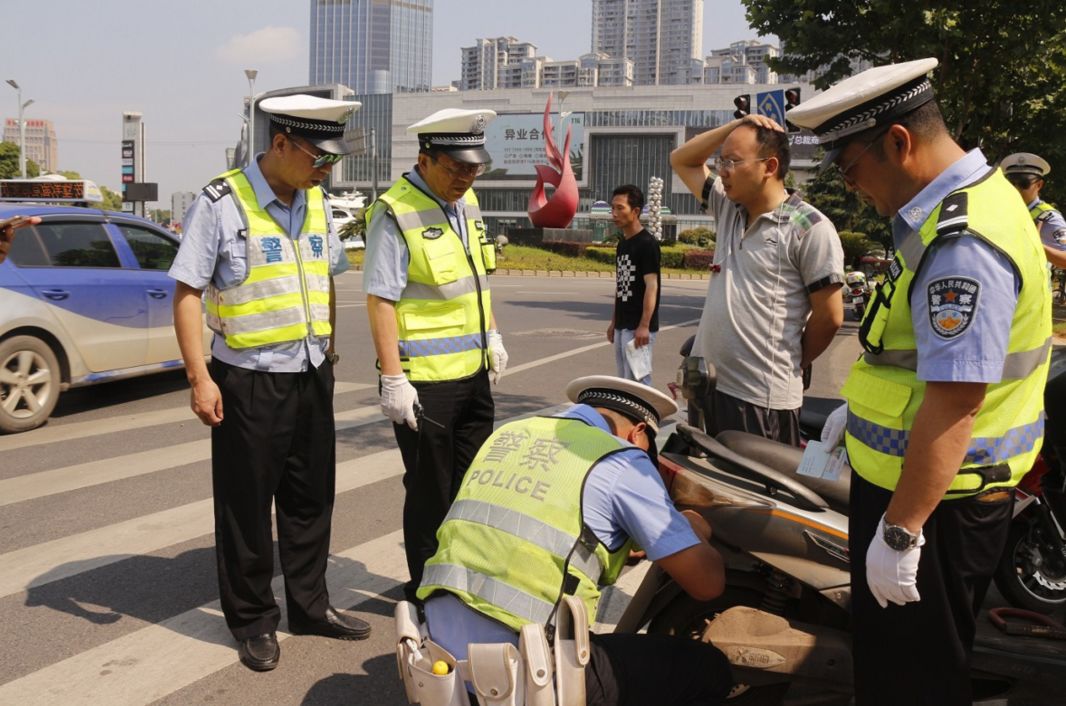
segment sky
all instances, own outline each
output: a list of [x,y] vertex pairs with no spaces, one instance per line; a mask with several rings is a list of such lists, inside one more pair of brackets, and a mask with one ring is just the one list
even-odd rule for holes
[[[22,101],[35,100],[23,117],[52,119],[57,134],[59,169],[72,171],[119,191],[123,111],[142,112],[146,129],[146,181],[159,183],[160,208],[169,209],[171,192],[196,191],[225,169],[225,150],[239,139],[243,98],[249,93],[244,68],[258,69],[255,93],[308,83],[310,0],[95,0],[12,0],[4,13],[4,40],[0,45],[0,79],[15,79],[22,88]],[[433,84],[442,86],[459,77],[459,48],[479,38],[511,35],[537,45],[540,53],[558,60],[576,58],[590,49],[591,3],[587,0],[435,0],[434,5]],[[704,52],[756,35],[747,26],[740,0],[704,0]],[[0,82],[0,117],[17,118],[17,95],[14,89]]]

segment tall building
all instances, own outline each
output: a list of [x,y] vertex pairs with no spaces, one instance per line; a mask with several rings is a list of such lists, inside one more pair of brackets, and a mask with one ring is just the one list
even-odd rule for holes
[[[25,147],[27,160],[31,160],[37,164],[42,172],[53,172],[58,170],[57,145],[57,139],[52,121],[43,119],[25,119]],[[9,118],[5,122],[3,134],[3,141],[20,145],[20,138],[18,120]]]
[[461,77],[458,83],[459,90],[488,90],[518,88],[551,88],[589,86],[633,85],[633,61],[623,58],[613,58],[605,53],[589,53],[572,60],[554,61],[550,57],[538,56],[536,45],[508,36],[488,39],[478,38],[473,46],[461,48]]
[[592,53],[601,52],[618,59],[630,59],[633,63],[633,84],[638,85],[678,85],[692,82],[694,61],[701,61],[702,48],[703,0],[592,0]]
[[171,223],[180,227],[183,221],[184,215],[195,199],[197,195],[195,192],[173,192],[171,198]]
[[432,0],[310,0],[310,85],[343,84],[359,94],[430,91],[431,85],[432,31]]

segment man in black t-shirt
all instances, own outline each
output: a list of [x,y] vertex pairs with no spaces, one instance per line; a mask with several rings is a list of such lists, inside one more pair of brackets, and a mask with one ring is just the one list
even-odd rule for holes
[[[657,240],[640,224],[640,215],[645,202],[643,192],[634,185],[622,185],[613,190],[611,205],[613,222],[622,230],[623,238],[618,244],[616,256],[616,291],[613,315],[607,330],[607,339],[614,344],[617,372],[618,376],[651,385],[651,355],[656,333],[659,327],[658,319],[660,280],[660,248]],[[640,355],[634,357],[646,360],[646,369],[641,377],[635,376],[625,349],[631,340]]]

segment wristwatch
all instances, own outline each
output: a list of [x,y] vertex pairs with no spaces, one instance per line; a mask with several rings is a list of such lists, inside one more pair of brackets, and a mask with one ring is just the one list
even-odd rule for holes
[[887,520],[883,520],[883,527],[882,536],[885,543],[892,549],[898,551],[904,551],[917,545],[921,535],[912,533],[902,526],[891,524]]

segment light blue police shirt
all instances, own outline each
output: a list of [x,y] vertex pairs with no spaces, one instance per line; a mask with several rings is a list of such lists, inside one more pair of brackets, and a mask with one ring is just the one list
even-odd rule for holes
[[[1001,253],[977,237],[963,236],[943,236],[926,255],[924,264],[912,286],[910,303],[918,355],[917,378],[929,382],[1000,382],[1011,328],[1003,323],[1012,320],[1020,285],[1010,261]],[[954,191],[979,180],[991,169],[981,151],[976,149],[966,154],[938,176],[897,213],[892,223],[895,248],[899,249],[905,237],[914,236],[938,204]],[[947,334],[937,330],[930,317],[930,298],[946,280],[957,282],[961,277],[976,282],[977,289],[969,322],[960,326],[959,333]]]
[[[399,300],[406,285],[409,260],[409,251],[396,221],[385,213],[382,206],[368,225],[365,242],[363,289],[365,293],[393,302]],[[412,170],[402,176],[412,184],[431,197],[440,205],[453,229],[459,234],[465,247],[467,243],[465,205],[462,200],[453,203],[449,203],[437,197],[416,170]]]
[[[221,290],[242,283],[247,276],[246,239],[237,233],[245,227],[237,202],[231,196],[213,202],[201,191],[182,219],[184,232],[178,253],[168,273],[170,277],[198,290],[204,290],[210,282]],[[212,344],[212,357],[233,366],[270,372],[300,372],[308,369],[308,364],[317,367],[324,361],[330,338],[309,336],[303,340],[256,348],[236,350],[227,346],[223,337],[215,334]],[[278,200],[258,166],[262,153],[244,171],[254,191],[257,201],[292,238],[298,238],[305,218],[307,192],[316,196],[322,193],[317,189],[295,191],[291,207]],[[337,276],[350,266],[333,224],[330,209],[326,208],[331,274]]]
[[[597,463],[588,475],[582,495],[584,521],[609,550],[617,550],[630,536],[653,562],[700,543],[687,519],[675,509],[658,473],[645,451],[634,448],[611,455]],[[431,638],[459,659],[466,659],[468,643],[509,642],[517,646],[518,635],[506,626],[468,607],[452,594],[443,592],[426,601],[425,610]],[[564,418],[579,419],[607,433],[611,431],[603,417],[590,406],[579,404],[559,415]]]
[[[1043,212],[1037,220],[1037,224],[1043,244],[1051,248],[1066,251],[1066,221],[1060,211],[1056,210]],[[1038,197],[1026,206],[1031,210],[1043,201]]]

